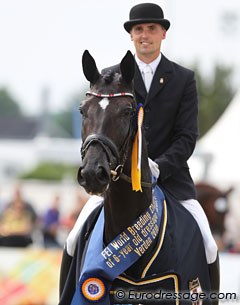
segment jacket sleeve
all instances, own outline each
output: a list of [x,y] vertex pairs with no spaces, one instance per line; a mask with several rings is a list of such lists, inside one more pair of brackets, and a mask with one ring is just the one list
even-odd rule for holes
[[166,151],[154,160],[159,166],[160,172],[160,180],[163,181],[176,172],[182,167],[187,165],[187,161],[192,154],[193,153],[198,135],[198,99],[197,94],[196,83],[193,71],[187,70],[189,71],[188,75],[178,109],[175,121],[172,132],[171,140],[171,144]]

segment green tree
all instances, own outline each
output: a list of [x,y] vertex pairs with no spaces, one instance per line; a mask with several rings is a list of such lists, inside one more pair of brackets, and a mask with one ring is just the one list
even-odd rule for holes
[[17,102],[11,95],[6,88],[0,88],[0,114],[3,115],[21,115],[21,111],[19,106]]
[[[79,115],[80,118],[80,113],[78,112],[78,108],[80,103],[85,97],[85,92],[88,90],[84,88],[81,91],[81,93],[74,95],[67,103],[67,105],[64,110],[55,113],[51,115],[51,118],[60,126],[70,135],[73,137],[76,136],[74,129],[74,117],[75,119]],[[78,127],[81,128],[80,126]],[[80,120],[79,123],[80,124]]]
[[224,67],[217,64],[214,68],[212,76],[207,78],[200,73],[198,68],[194,68],[196,76],[198,90],[199,102],[199,122],[200,136],[203,136],[213,125],[217,121],[233,98],[234,92],[231,83],[233,70],[228,67]]
[[72,137],[72,120],[71,109],[66,109],[64,110],[59,112],[52,115],[53,120],[67,132],[67,134],[71,135]]
[[63,179],[66,177],[70,177],[74,180],[77,175],[77,170],[76,166],[67,165],[62,163],[56,163],[50,162],[52,163],[46,162],[42,162],[44,163],[40,163],[34,168],[28,172],[22,174],[19,178],[24,179],[36,179],[41,180],[58,181]]

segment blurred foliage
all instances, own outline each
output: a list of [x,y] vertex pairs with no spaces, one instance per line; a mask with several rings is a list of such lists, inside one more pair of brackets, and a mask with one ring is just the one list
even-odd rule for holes
[[72,166],[64,164],[58,163],[51,163],[45,162],[47,163],[42,163],[38,164],[35,168],[28,172],[21,175],[19,178],[24,179],[35,179],[53,181],[58,181],[62,180],[67,177],[69,178],[73,178],[75,180],[77,176],[77,170],[76,166]]
[[50,115],[50,119],[54,121],[66,131],[71,137],[73,136],[72,119],[72,110],[70,109],[66,109],[64,110]]
[[[192,68],[195,72],[197,82],[199,101],[199,122],[200,136],[203,136],[219,118],[233,98],[234,92],[232,87],[233,69],[228,67],[221,66],[220,64],[216,64],[210,75],[205,76],[200,70],[200,69],[196,63]],[[70,98],[63,110],[49,114],[49,121],[61,127],[70,137],[74,137],[80,132],[81,126],[80,120],[81,120],[78,108],[81,101],[85,99],[85,93],[88,88],[81,88],[80,93],[77,94]],[[14,114],[19,114],[21,113],[19,105],[10,94],[7,89],[3,88],[0,91],[0,114],[4,115],[9,113]],[[47,124],[45,119],[45,125]]]
[[232,85],[232,76],[233,70],[228,67],[224,67],[220,65],[216,65],[213,71],[211,76],[206,77],[201,74],[199,69],[197,66],[193,68],[196,77],[198,93],[199,101],[199,124],[200,136],[203,136],[214,124],[219,118],[226,108],[231,101],[234,95],[234,91]]
[[[222,66],[218,64],[216,64],[211,74],[207,76],[203,75],[197,64],[193,68],[196,76],[198,93],[199,99],[199,124],[200,136],[202,136],[211,128],[221,115],[224,111],[233,98],[234,92],[232,85],[232,78],[233,71],[231,68]],[[74,104],[76,109],[81,100],[85,98],[84,94],[84,90],[83,93],[78,95],[74,97],[68,105],[65,110],[54,114],[53,117],[57,122],[60,125],[66,130],[67,130],[69,134],[73,135],[73,123],[72,108]],[[71,105],[71,108],[68,106]]]
[[83,88],[80,93],[75,95],[71,98],[69,100],[66,104],[66,108],[58,112],[51,114],[51,119],[52,119],[60,126],[70,135],[75,138],[76,133],[77,132],[73,129],[76,128],[75,124],[74,119],[76,120],[77,119],[80,125],[80,113],[78,109],[81,101],[85,99],[85,93],[88,89]]
[[[232,79],[233,69],[231,68],[222,66],[217,64],[210,75],[206,76],[201,73],[199,68],[196,64],[192,68],[195,72],[197,83],[199,99],[199,122],[200,136],[203,136],[212,126],[218,119],[232,100],[234,93],[232,85]],[[83,88],[80,93],[71,98],[64,109],[57,112],[48,114],[51,122],[55,122],[65,130],[73,137],[74,135],[74,123],[75,125],[75,130],[80,131],[80,124],[78,120],[80,116],[78,109],[80,102],[85,99],[85,88]],[[27,179],[40,179],[52,181],[58,181],[68,177],[76,179],[77,172],[77,168],[72,166],[56,163],[41,163],[31,171],[22,175],[20,178]],[[0,114],[3,115],[12,114],[22,116],[21,111],[18,103],[11,95],[6,88],[0,88]]]
[[4,88],[0,88],[0,114],[3,115],[21,115],[21,112],[20,107],[18,103],[11,95],[7,89],[3,87]]

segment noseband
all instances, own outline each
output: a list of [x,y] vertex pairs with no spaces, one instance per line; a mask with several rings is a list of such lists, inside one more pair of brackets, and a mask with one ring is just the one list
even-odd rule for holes
[[[133,115],[131,119],[127,136],[124,141],[119,151],[114,142],[107,137],[103,135],[99,134],[92,134],[87,137],[82,145],[81,152],[82,160],[83,160],[88,149],[93,143],[98,143],[103,149],[107,156],[109,164],[111,168],[111,154],[115,157],[117,165],[114,170],[111,170],[112,178],[113,181],[117,181],[122,173],[123,167],[127,157],[127,147],[131,136],[133,131]],[[134,99],[134,95],[131,93],[126,92],[126,93],[103,94],[87,91],[85,95],[89,95],[99,97],[108,98],[121,97],[128,96]],[[123,151],[123,156],[121,161],[120,158]]]
[[112,153],[117,160],[117,163],[119,163],[120,158],[118,149],[117,148],[115,144],[107,137],[100,134],[92,134],[87,137],[82,146],[81,150],[82,160],[85,156],[86,152],[91,144],[96,143],[100,144],[103,149],[105,152],[108,158],[108,162],[112,161],[111,160],[111,156],[110,153]]

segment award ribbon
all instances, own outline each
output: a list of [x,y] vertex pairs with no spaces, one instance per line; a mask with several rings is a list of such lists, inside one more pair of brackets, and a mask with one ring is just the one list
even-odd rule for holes
[[133,145],[132,152],[131,174],[132,180],[132,190],[134,191],[138,191],[142,192],[141,181],[141,167],[142,147],[142,130],[141,130],[143,122],[144,116],[143,104],[138,104],[138,107],[136,112],[137,114],[137,131]]
[[140,215],[133,223],[121,233],[103,249],[104,219],[104,208],[101,212],[91,235],[79,281],[74,295],[72,300],[71,305],[89,305],[93,304],[106,305],[110,305],[109,295],[109,291],[115,278],[121,274],[137,261],[147,250],[158,235],[161,220],[164,196],[161,190],[156,186],[153,192],[153,201],[145,212]]

